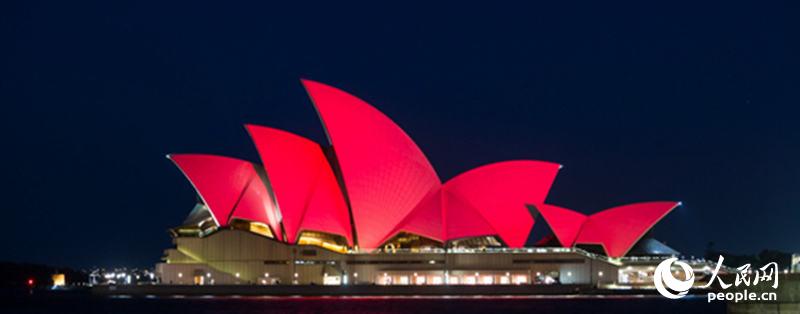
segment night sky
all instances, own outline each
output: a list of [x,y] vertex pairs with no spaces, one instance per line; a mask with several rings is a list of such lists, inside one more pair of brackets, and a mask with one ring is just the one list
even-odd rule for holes
[[482,164],[511,159],[536,159],[564,164],[547,202],[590,214],[615,205],[651,200],[679,200],[685,203],[656,226],[652,234],[683,253],[702,255],[709,240],[719,249],[752,254],[767,248],[799,253],[800,189],[800,26],[798,4],[658,4],[551,4],[523,7],[419,6],[415,7],[325,6],[304,2],[296,7],[192,1],[183,4],[105,1],[89,5],[70,2],[4,1],[0,6],[0,165],[3,226],[0,230],[0,259],[72,266],[152,266],[171,243],[166,230],[179,224],[192,208],[196,199],[191,185],[164,156],[168,153],[213,153],[259,161],[243,124],[254,123],[285,129],[325,143],[324,131],[298,79],[308,78],[336,86],[370,102],[404,128],[427,155],[443,180]]

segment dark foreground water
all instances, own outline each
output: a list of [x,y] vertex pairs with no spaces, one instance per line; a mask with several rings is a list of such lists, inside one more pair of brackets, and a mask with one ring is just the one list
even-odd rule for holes
[[538,297],[534,296],[450,297],[445,296],[429,297],[247,297],[214,296],[200,297],[98,297],[87,295],[47,295],[43,296],[20,296],[3,299],[0,303],[0,313],[112,313],[127,314],[186,313],[196,314],[209,313],[350,313],[359,314],[374,313],[378,314],[397,313],[457,313],[461,314],[476,313],[486,314],[495,313],[675,313],[683,314],[704,313],[726,313],[725,303],[707,303],[705,297],[689,297],[679,300],[671,300],[658,296],[616,296],[598,297],[576,296],[556,296]]

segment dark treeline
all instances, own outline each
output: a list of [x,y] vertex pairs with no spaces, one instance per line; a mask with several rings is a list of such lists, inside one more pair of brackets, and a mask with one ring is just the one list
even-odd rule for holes
[[5,287],[21,287],[28,286],[28,280],[33,279],[33,286],[38,287],[53,285],[52,279],[52,275],[61,273],[65,275],[67,284],[83,283],[88,281],[88,276],[85,272],[64,267],[57,267],[44,265],[24,263],[0,262],[0,286]]
[[717,261],[720,255],[724,257],[724,265],[735,268],[747,264],[751,264],[751,269],[755,269],[772,262],[776,262],[781,270],[791,266],[792,258],[792,254],[775,250],[766,249],[757,254],[735,254],[715,249],[714,246],[714,242],[708,244],[708,247],[706,251],[705,258],[711,261]]

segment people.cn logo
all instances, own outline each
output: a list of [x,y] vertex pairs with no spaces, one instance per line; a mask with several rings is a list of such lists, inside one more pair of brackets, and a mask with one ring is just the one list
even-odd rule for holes
[[[672,299],[679,299],[686,295],[688,291],[694,284],[694,273],[692,268],[687,264],[678,260],[674,257],[665,260],[660,263],[655,270],[654,276],[654,283],[658,292],[665,297]],[[671,270],[673,262],[683,270],[685,280],[681,280],[674,277]]]

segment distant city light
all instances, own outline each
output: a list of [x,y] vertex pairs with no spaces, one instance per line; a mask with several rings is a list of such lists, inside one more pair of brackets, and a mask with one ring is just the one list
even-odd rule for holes
[[65,286],[65,275],[63,274],[54,274],[53,276],[52,274],[53,287],[58,287]]

